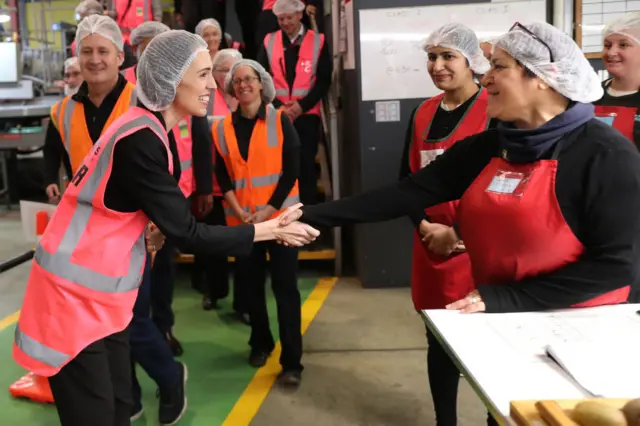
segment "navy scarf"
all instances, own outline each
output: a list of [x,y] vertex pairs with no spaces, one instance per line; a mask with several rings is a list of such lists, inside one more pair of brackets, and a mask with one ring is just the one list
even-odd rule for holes
[[592,119],[594,115],[594,108],[593,104],[573,103],[565,111],[543,125],[535,129],[518,129],[511,123],[499,123],[497,129],[503,158],[510,162],[521,163],[533,162],[545,157],[565,135]]

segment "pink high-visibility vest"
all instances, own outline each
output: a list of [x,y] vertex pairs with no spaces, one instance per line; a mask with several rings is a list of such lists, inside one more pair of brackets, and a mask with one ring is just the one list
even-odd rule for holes
[[55,375],[89,345],[107,336],[125,329],[130,322],[147,255],[144,232],[150,220],[142,211],[130,213],[120,213],[107,208],[104,203],[104,194],[112,169],[112,157],[116,144],[125,137],[142,129],[149,128],[164,142],[169,160],[169,173],[173,171],[173,163],[166,130],[153,114],[141,108],[133,107],[115,121],[96,143],[72,179],[36,248],[13,345],[13,357],[19,365],[38,375],[48,377]]
[[137,82],[136,70],[136,66],[132,66],[121,71],[122,74],[128,82],[135,85]]
[[[276,99],[283,103],[290,101],[297,101],[305,97],[309,92],[315,83],[318,64],[320,53],[324,43],[324,35],[315,32],[311,30],[307,30],[300,45],[298,61],[296,65],[296,75],[293,86],[290,90],[287,80],[286,73],[283,66],[285,60],[284,55],[283,36],[283,32],[280,30],[269,34],[265,37],[264,44],[269,60],[272,75],[276,92]],[[315,106],[305,113],[321,115],[321,102],[318,102]]]
[[[152,0],[114,0],[114,4],[116,13],[116,21],[122,32],[124,42],[129,44],[131,31],[143,23],[149,21],[153,20],[153,16]],[[129,6],[129,1],[131,2]]]
[[[230,113],[229,109],[224,98],[224,93],[218,88],[212,92],[207,109],[207,116],[210,128],[214,122],[224,119],[224,117]],[[213,196],[224,196],[215,175],[215,170],[214,168],[213,181]],[[213,157],[213,162],[215,167],[216,153],[215,143],[214,142],[212,151]]]

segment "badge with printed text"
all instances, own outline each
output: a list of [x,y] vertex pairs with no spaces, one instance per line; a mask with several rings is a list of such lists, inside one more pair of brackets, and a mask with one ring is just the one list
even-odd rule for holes
[[432,150],[421,150],[420,153],[421,156],[420,167],[423,168],[436,159],[439,155],[443,154],[445,150],[443,149],[434,149]]
[[143,15],[143,8],[141,7],[137,7],[136,10],[136,14],[138,17],[142,17]]
[[488,187],[487,187],[486,192],[516,196],[522,196],[529,180],[531,176],[531,172],[524,173],[500,170],[497,170]]
[[312,72],[312,66],[313,64],[311,60],[301,60],[299,65],[301,69],[301,71],[308,74]]
[[595,118],[604,123],[610,126],[613,126],[614,118],[613,114],[608,116],[595,116]]

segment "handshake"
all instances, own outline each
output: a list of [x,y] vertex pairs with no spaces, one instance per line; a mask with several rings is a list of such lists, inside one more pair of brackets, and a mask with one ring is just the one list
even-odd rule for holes
[[267,222],[272,222],[271,226],[274,239],[281,244],[292,247],[301,247],[314,241],[321,233],[314,228],[298,221],[302,215],[301,205],[303,204],[299,203],[288,208],[279,216]]

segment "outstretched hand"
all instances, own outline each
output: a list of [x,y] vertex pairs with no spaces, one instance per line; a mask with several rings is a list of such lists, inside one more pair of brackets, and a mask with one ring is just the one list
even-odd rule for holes
[[290,224],[296,221],[302,217],[302,211],[301,209],[303,205],[302,203],[298,203],[288,208],[276,219],[278,221],[278,225],[282,227]]
[[301,247],[314,241],[320,235],[319,231],[309,225],[295,221],[286,225],[282,225],[280,224],[275,228],[274,233],[277,242],[290,247]]

